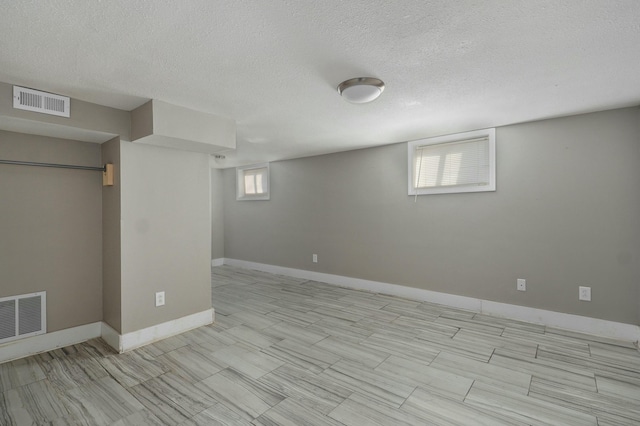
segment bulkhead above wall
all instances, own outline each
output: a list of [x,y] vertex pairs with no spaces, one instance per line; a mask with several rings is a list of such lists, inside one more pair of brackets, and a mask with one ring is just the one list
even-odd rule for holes
[[151,100],[132,111],[126,111],[69,98],[65,98],[69,103],[68,116],[52,115],[35,109],[27,110],[15,107],[16,87],[26,93],[42,94],[46,96],[48,92],[15,86],[11,84],[0,82],[0,130],[95,143],[103,143],[117,137],[122,140],[199,153],[213,154],[236,149],[236,124],[233,119],[222,117],[156,100]]
[[14,102],[14,85],[0,82],[0,129],[13,132],[95,143],[103,143],[118,136],[124,141],[130,141],[131,114],[130,112],[70,98],[70,113],[68,117],[53,115],[16,108]]
[[135,142],[188,151],[210,154],[236,149],[236,124],[234,120],[174,105],[153,99],[131,112],[131,140]]

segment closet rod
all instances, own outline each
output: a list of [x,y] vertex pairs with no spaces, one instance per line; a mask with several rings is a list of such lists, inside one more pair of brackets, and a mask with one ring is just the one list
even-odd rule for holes
[[106,165],[102,167],[80,166],[49,163],[30,162],[22,161],[0,160],[0,164],[9,164],[16,165],[35,166],[57,168],[71,169],[88,170],[106,172]]

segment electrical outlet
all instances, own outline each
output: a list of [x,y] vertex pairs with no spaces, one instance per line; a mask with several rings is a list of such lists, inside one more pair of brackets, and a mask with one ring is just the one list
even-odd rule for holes
[[165,305],[165,292],[163,291],[161,292],[156,292],[155,295],[155,306],[157,307]]
[[524,279],[517,279],[517,290],[520,291],[526,291],[526,280]]
[[584,301],[591,301],[591,287],[579,286],[579,300]]
[[318,263],[318,258],[317,254],[313,254],[312,257],[313,264],[314,263]]

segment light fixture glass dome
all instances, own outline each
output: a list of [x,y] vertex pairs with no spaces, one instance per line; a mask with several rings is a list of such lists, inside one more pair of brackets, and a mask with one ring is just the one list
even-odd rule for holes
[[361,77],[347,80],[341,83],[337,86],[338,93],[344,97],[348,101],[354,103],[365,103],[370,102],[378,98],[384,89],[384,83],[380,79],[369,77]]

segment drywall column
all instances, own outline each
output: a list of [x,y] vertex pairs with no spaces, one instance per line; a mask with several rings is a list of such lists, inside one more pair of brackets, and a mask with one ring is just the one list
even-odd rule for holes
[[103,280],[102,304],[103,308],[103,321],[119,333],[121,332],[121,212],[120,143],[120,138],[115,138],[101,145],[103,163],[112,163],[114,167],[114,186],[104,186],[102,190],[102,220],[103,238],[102,242],[103,268],[102,274]]
[[[163,148],[142,144],[122,142],[120,146],[121,152],[121,259],[121,304],[122,314],[121,334],[130,333],[211,309],[210,259],[211,255],[210,186],[209,155]],[[155,293],[165,291],[166,305],[155,307]]]

